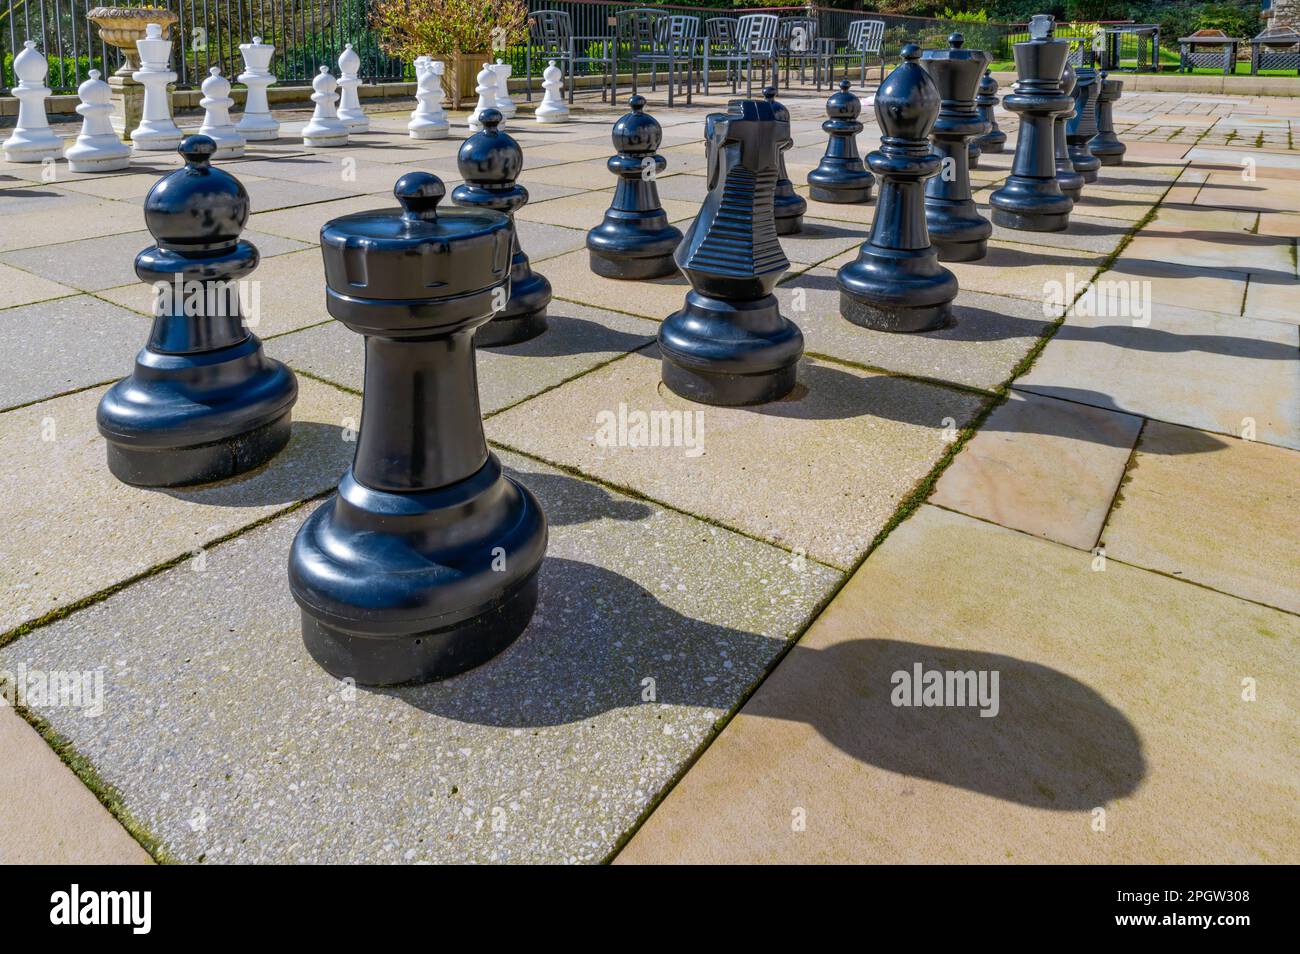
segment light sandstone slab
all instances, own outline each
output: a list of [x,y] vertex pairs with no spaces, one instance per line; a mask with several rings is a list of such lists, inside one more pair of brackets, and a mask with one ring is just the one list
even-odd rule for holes
[[13,454],[13,462],[0,477],[0,504],[8,531],[0,541],[0,633],[85,598],[158,565],[193,552],[208,543],[333,486],[349,464],[356,444],[347,439],[359,416],[359,399],[329,386],[299,378],[299,399],[293,410],[293,435],[288,446],[262,468],[228,481],[187,489],[140,489],[123,484],[108,473],[104,443],[95,426],[96,406],[105,389],[96,388],[15,410],[0,416],[0,433]]
[[[983,403],[977,395],[805,358],[799,367],[800,383],[786,400],[747,408],[707,407],[681,399],[661,385],[658,351],[652,348],[629,355],[487,420],[488,437],[506,445],[841,568],[850,568],[910,492],[929,471]],[[633,412],[680,424],[654,446],[641,446],[616,423]],[[828,493],[808,493],[812,486],[835,489]],[[687,422],[694,429],[687,443]]]
[[1015,386],[1045,395],[1225,434],[1239,435],[1247,425],[1254,428],[1258,441],[1300,448],[1300,361],[1297,357],[1300,329],[1295,325],[1159,305],[1153,309],[1149,325],[1135,324],[1131,318],[1070,315],[1027,374]]
[[[0,865],[128,864],[151,864],[151,859],[45,742],[12,708],[0,704],[0,763],[6,767],[0,774]],[[0,671],[18,672],[13,661],[0,664]],[[91,709],[82,709],[82,718]]]
[[[601,223],[613,197],[613,192],[586,192],[536,203],[531,202],[516,212],[515,219],[585,230],[593,228]],[[670,199],[662,199],[661,203],[671,223],[692,218],[699,212],[699,204]]]
[[1199,431],[1152,421],[1145,426],[1131,470],[1105,532],[1106,551],[1115,558],[1300,614],[1300,485],[1296,478],[1300,460],[1298,452],[1247,440],[1215,438]]
[[1240,314],[1245,296],[1248,275],[1242,272],[1199,266],[1189,266],[1134,257],[1124,254],[1115,260],[1111,268],[1097,276],[1097,282],[1124,283],[1134,292],[1158,305],[1174,307],[1193,306],[1197,309],[1235,316]]
[[[1080,404],[1012,391],[1006,402],[995,409],[942,475],[929,502],[1013,529],[1082,549],[1090,549],[1096,544],[1141,425],[1141,418]],[[1218,441],[1206,435],[1206,442]]]
[[61,297],[76,294],[76,289],[41,276],[0,262],[0,310]]
[[47,668],[105,667],[105,717],[93,721],[57,707],[40,711],[121,793],[128,810],[172,855],[186,862],[597,862],[606,856],[809,619],[841,574],[753,540],[505,454],[502,463],[538,496],[551,525],[537,611],[523,636],[492,662],[448,681],[372,692],[331,679],[302,648],[299,612],[288,592],[284,560],[305,508],[211,549],[203,573],[179,565],[0,650],[0,667],[19,657]]
[[[901,525],[867,561],[622,851],[618,862],[1212,863],[1293,862],[1300,858],[1300,820],[1291,809],[1300,793],[1300,697],[1291,671],[1300,642],[1300,619],[1113,561],[1094,572],[1092,555],[928,506]],[[910,674],[922,670],[999,673],[998,715],[982,718],[980,706],[893,706],[898,672]],[[1257,700],[1243,701],[1244,677],[1256,679]]]
[[569,253],[547,260],[539,270],[550,280],[556,297],[602,309],[623,312],[660,321],[681,308],[691,284],[679,273],[658,279],[626,282],[595,275],[590,269],[590,255],[584,246]]

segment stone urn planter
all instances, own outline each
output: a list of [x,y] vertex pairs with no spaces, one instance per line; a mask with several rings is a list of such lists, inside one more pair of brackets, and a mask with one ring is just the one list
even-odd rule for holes
[[128,75],[140,68],[136,41],[144,38],[147,23],[156,23],[162,26],[162,38],[169,38],[171,28],[178,20],[177,14],[166,8],[146,7],[96,7],[88,12],[87,19],[96,24],[103,40],[107,43],[122,50],[124,55],[124,63],[115,75]]
[[97,7],[87,12],[87,19],[97,25],[102,39],[108,44],[122,50],[124,57],[123,65],[108,78],[113,109],[110,119],[114,130],[125,139],[129,139],[131,130],[137,127],[141,119],[143,100],[143,87],[133,79],[131,74],[140,69],[136,41],[145,38],[147,24],[156,23],[162,27],[162,38],[169,39],[171,27],[178,22],[178,15],[167,8],[151,7]]

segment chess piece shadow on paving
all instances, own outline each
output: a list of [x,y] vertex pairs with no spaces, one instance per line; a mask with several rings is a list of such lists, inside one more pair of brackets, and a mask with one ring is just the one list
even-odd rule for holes
[[[1057,810],[1088,810],[1132,793],[1146,774],[1141,741],[1127,718],[1092,688],[1057,670],[1010,656],[865,637],[821,651],[795,646],[781,662],[780,676],[750,700],[743,714],[806,723],[851,757],[889,771],[936,781],[1021,804]],[[551,556],[543,563],[539,606],[533,622],[521,638],[492,662],[442,683],[377,690],[439,717],[480,725],[532,728],[572,724],[611,711],[641,705],[642,678],[654,674],[658,703],[730,710],[760,668],[770,666],[784,645],[782,640],[684,617],[632,580],[588,563]],[[890,702],[894,672],[922,670],[998,671],[998,716],[981,718],[978,708],[897,708]],[[719,659],[724,651],[734,668],[702,667],[700,660]]]

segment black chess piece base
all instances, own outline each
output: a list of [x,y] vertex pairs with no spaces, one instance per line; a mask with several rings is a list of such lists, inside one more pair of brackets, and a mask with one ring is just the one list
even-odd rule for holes
[[[676,274],[678,269],[672,255],[683,237],[680,230],[668,224],[666,216],[658,216],[662,221],[649,220],[645,212],[625,212],[611,208],[606,214],[602,224],[588,233],[587,242],[592,272],[599,276],[621,280],[648,280]],[[611,249],[607,254],[603,247],[607,239]]]
[[101,401],[97,414],[98,428],[106,439],[109,472],[127,484],[144,487],[188,486],[227,479],[262,465],[286,446],[290,436],[291,410],[297,396],[297,383],[287,367],[264,356],[258,338],[250,333],[243,341],[218,351],[174,355],[145,349],[138,355],[134,374],[114,385]]
[[799,234],[802,230],[803,222],[806,209],[806,201],[795,192],[794,199],[778,194],[774,201],[775,226],[777,235]]
[[662,356],[662,380],[675,394],[700,403],[723,406],[746,406],[778,400],[790,392],[796,383],[797,363],[803,352],[803,335],[797,326],[781,315],[775,294],[750,301],[730,301],[712,298],[693,290],[686,294],[684,307],[663,321],[657,338]]
[[[845,204],[866,203],[871,201],[874,182],[874,178],[869,173],[863,177],[859,177],[864,184],[860,185],[846,185],[833,188],[823,187],[816,185],[814,178],[816,170],[808,175],[808,181],[810,186],[809,195],[811,199],[827,203],[838,204]],[[849,174],[841,173],[841,181]]]
[[1094,157],[1098,160],[1101,166],[1117,166],[1123,164],[1124,150],[1122,147],[1118,150],[1105,151],[1111,147],[1108,147],[1097,144],[1095,139],[1089,143],[1089,148]]
[[1082,177],[1084,184],[1098,181],[1098,170],[1102,164],[1099,159],[1092,155],[1086,143],[1071,144],[1068,149],[1074,171]]
[[294,542],[290,563],[291,587],[302,609],[303,637],[310,655],[333,676],[353,678],[362,685],[393,685],[447,678],[486,662],[515,640],[526,628],[537,602],[537,576],[546,547],[546,522],[539,504],[529,491],[503,474],[494,454],[467,479],[433,491],[398,493],[375,490],[358,482],[348,470],[335,497],[309,516]]
[[939,265],[935,249],[907,250],[886,249],[868,245],[858,259],[841,267],[837,275],[840,288],[840,313],[848,322],[874,330],[904,333],[926,332],[940,329],[952,324],[951,302],[958,292],[958,283],[953,273]]
[[1062,231],[1068,227],[1070,214],[1074,206],[1073,200],[1060,189],[1051,184],[1057,180],[1033,180],[1013,175],[1007,179],[1004,185],[992,198],[990,203],[992,223],[1003,227],[1027,231],[1049,232]]
[[552,287],[544,276],[532,271],[526,254],[516,248],[511,264],[511,289],[506,308],[475,330],[474,340],[477,347],[494,347],[518,344],[538,336],[546,331],[548,306],[552,298]]

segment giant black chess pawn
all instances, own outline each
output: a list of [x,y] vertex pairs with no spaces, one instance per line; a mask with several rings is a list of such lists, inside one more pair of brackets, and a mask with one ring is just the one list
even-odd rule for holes
[[985,69],[984,74],[979,83],[975,100],[976,106],[980,116],[987,126],[987,131],[974,139],[983,153],[994,154],[1003,152],[1006,140],[1006,134],[998,125],[994,109],[999,102],[997,80],[991,76],[991,69]]
[[1113,126],[1113,103],[1122,97],[1122,80],[1112,79],[1102,70],[1099,74],[1099,83],[1100,89],[1097,102],[1097,118],[1098,132],[1088,143],[1089,151],[1104,165],[1117,165],[1122,164],[1126,147],[1119,139]]
[[[501,211],[511,215],[528,202],[528,191],[516,182],[523,165],[522,149],[514,139],[499,129],[503,114],[494,109],[486,109],[480,114],[481,130],[465,140],[458,152],[457,163],[463,182],[452,193],[453,202],[462,207]],[[489,322],[478,329],[475,341],[481,347],[508,345],[524,341],[545,332],[547,309],[552,297],[551,285],[547,279],[533,271],[516,235],[510,277],[509,298]]]
[[842,80],[839,85],[839,91],[830,96],[826,104],[828,119],[821,127],[829,136],[825,153],[818,166],[807,175],[811,198],[818,201],[843,204],[869,202],[875,178],[865,167],[856,143],[856,136],[863,130],[863,125],[858,119],[861,109],[861,102],[850,90],[849,80]]
[[789,265],[776,234],[773,196],[781,145],[790,138],[789,121],[767,101],[733,100],[725,113],[709,114],[705,128],[710,192],[676,253],[676,262],[691,284],[682,309],[664,320],[657,337],[662,357],[662,381],[675,393],[694,401],[716,405],[746,405],[778,400],[796,385],[796,366],[803,350],[803,337],[798,327],[781,315],[773,289]]
[[1067,119],[1065,129],[1068,151],[1074,171],[1081,175],[1085,184],[1097,181],[1101,162],[1089,152],[1088,143],[1097,133],[1097,101],[1100,88],[1097,72],[1090,63],[1090,51],[1087,52],[1085,64],[1076,71],[1077,82],[1073,92],[1075,107],[1072,116]]
[[1067,121],[1073,116],[1076,105],[1073,94],[1078,79],[1072,66],[1067,61],[1064,67],[1061,82],[1062,93],[1068,100],[1068,105],[1055,115],[1053,128],[1054,144],[1054,156],[1057,182],[1061,191],[1073,201],[1078,201],[1081,197],[1084,180],[1083,176],[1076,171],[1069,153],[1066,132]]
[[355,213],[327,222],[320,233],[330,315],[366,340],[364,398],[353,463],[333,496],[306,519],[293,542],[289,559],[290,590],[301,609],[304,641],[312,657],[331,674],[372,686],[417,682],[454,675],[490,659],[523,633],[537,600],[537,574],[547,546],[547,521],[534,495],[507,476],[485,443],[475,371],[474,330],[490,320],[496,294],[508,282],[514,241],[510,217],[488,209],[436,209],[446,190],[436,175],[413,171],[399,178],[394,190],[402,209]]
[[99,401],[97,425],[106,442],[109,469],[120,481],[139,486],[180,486],[220,480],[257,467],[281,450],[290,438],[291,410],[297,396],[297,381],[288,367],[265,356],[260,340],[244,326],[238,286],[259,264],[258,249],[239,238],[250,213],[249,197],[243,185],[231,175],[209,164],[217,144],[205,135],[187,136],[177,148],[186,165],[155,183],[144,200],[145,223],[158,244],[139,253],[134,262],[137,276],[155,287],[155,316],[146,345],[137,355],[133,373],[113,386]]
[[993,223],[1008,228],[1030,231],[1061,231],[1068,227],[1073,201],[1062,192],[1057,182],[1053,132],[1055,114],[1072,107],[1072,100],[1062,93],[1061,78],[1069,48],[1068,42],[1053,38],[1053,19],[1046,15],[1037,15],[1030,20],[1031,40],[1013,45],[1018,77],[1011,93],[1004,97],[1003,106],[1021,116],[1011,173],[1002,186],[990,195]]
[[934,151],[941,161],[940,173],[926,181],[925,188],[925,213],[931,243],[935,246],[940,261],[974,261],[984,257],[993,225],[979,213],[971,193],[968,164],[968,142],[985,128],[975,107],[974,96],[987,56],[984,52],[965,49],[962,34],[954,33],[948,38],[949,48],[945,50],[926,50],[920,63],[933,80],[941,98],[941,106],[930,137]]
[[617,154],[608,160],[607,166],[618,178],[613,200],[600,225],[588,231],[586,240],[592,271],[598,275],[618,279],[650,279],[672,274],[678,271],[672,255],[682,238],[682,231],[669,224],[666,212],[661,207],[655,177],[666,168],[667,161],[656,152],[662,141],[661,125],[644,110],[646,99],[635,94],[629,101],[630,110],[613,125],[612,138]]
[[[801,232],[803,220],[807,207],[807,201],[797,193],[792,182],[788,177],[784,155],[787,150],[793,146],[793,138],[782,144],[774,196],[776,230],[778,235],[795,234]],[[784,106],[775,100],[777,89],[771,85],[763,89],[764,98],[770,103],[778,116],[789,122],[789,112]]]
[[879,201],[867,241],[862,245],[857,259],[839,268],[840,314],[854,324],[883,331],[918,332],[944,327],[951,321],[951,303],[959,291],[956,277],[940,264],[930,241],[926,221],[924,182],[940,172],[941,162],[927,139],[940,110],[940,94],[929,74],[919,64],[921,49],[912,43],[902,49],[903,62],[881,83],[875,98],[876,115],[882,131],[881,149],[869,154],[868,163],[881,182]]

